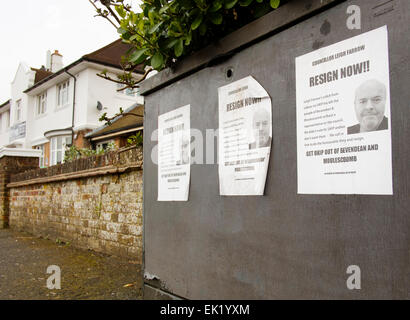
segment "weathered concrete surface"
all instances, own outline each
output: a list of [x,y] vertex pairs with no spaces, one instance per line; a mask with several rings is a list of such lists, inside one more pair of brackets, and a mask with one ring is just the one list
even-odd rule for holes
[[[76,249],[69,245],[55,242],[12,230],[2,229],[0,233],[0,299],[95,299],[114,300],[121,299],[126,300],[141,299],[142,279],[140,265],[134,261],[96,253],[91,251]],[[47,277],[51,276],[45,272],[49,265],[58,265],[61,269],[61,290],[49,290],[46,286]]]
[[[157,202],[158,166],[147,159],[144,164],[144,272],[158,279],[160,289],[183,298],[198,299],[410,299],[410,172],[409,168],[410,148],[409,104],[410,44],[408,37],[410,30],[410,1],[363,0],[359,1],[349,0],[295,25],[245,49],[219,64],[212,65],[145,96],[144,137],[144,158],[149,159],[157,147],[157,142],[151,139],[158,125],[158,116],[181,106],[190,105],[190,126],[200,131],[204,137],[203,164],[193,164],[191,168],[189,202]],[[298,195],[297,162],[296,85],[295,58],[302,55],[385,25],[388,27],[389,37],[392,152],[394,196],[346,195]],[[205,164],[211,146],[205,144],[208,130],[219,128],[218,107],[218,88],[250,75],[253,76],[272,97],[272,119],[273,141],[264,197],[222,197],[218,191],[218,167],[214,151],[214,164]],[[351,30],[346,27],[347,11],[349,5],[360,5],[362,17],[362,30]],[[354,264],[361,268],[362,290],[350,290],[346,288],[347,267]],[[306,0],[290,1],[304,8],[316,1]],[[233,70],[232,77],[226,76],[229,69]],[[226,42],[219,41],[221,46],[227,46]]]

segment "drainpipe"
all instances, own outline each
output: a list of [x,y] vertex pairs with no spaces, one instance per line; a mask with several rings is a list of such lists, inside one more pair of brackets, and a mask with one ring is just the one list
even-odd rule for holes
[[74,125],[75,107],[76,89],[76,84],[77,78],[69,72],[68,73],[68,69],[63,70],[74,79],[74,83],[73,98],[72,116],[72,124],[71,128],[72,132],[72,145],[74,145]]

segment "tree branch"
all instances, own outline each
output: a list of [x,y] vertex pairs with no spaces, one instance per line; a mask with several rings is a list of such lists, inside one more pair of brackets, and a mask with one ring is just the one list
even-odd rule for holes
[[118,29],[119,27],[114,24],[108,16],[101,13],[98,13],[98,12],[102,10],[96,6],[92,0],[88,0],[93,6],[95,8],[98,14],[95,16],[99,16],[104,18],[111,23],[114,27],[114,28]]
[[97,76],[110,81],[120,84],[125,84],[124,82],[120,80],[116,80],[106,75],[102,74],[96,74]]
[[108,10],[110,13],[114,18],[117,22],[119,24],[121,24],[121,21],[120,20],[111,8],[109,4],[106,4],[102,3]]
[[123,112],[121,108],[121,112],[116,114],[115,115],[111,117],[107,117],[107,115],[105,112],[99,119],[99,121],[103,121],[107,122],[105,124],[107,125],[111,125],[112,123],[112,121],[121,116],[133,116],[141,119],[142,118],[143,120],[143,116],[134,113],[128,112]]
[[123,88],[117,89],[118,92],[122,91],[128,88],[132,89],[137,88],[138,88],[137,84],[138,84],[144,80],[145,80],[147,76],[150,72],[154,70],[152,67],[148,68],[139,80],[134,80],[136,81],[131,84],[129,82],[120,80],[117,80],[110,77],[105,74],[96,74],[97,76],[110,81],[120,84],[124,84],[126,86]]

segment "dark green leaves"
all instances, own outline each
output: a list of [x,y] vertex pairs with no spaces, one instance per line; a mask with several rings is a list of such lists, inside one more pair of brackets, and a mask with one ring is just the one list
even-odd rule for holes
[[225,9],[230,9],[234,7],[238,1],[239,0],[225,0]]
[[147,56],[144,54],[150,49],[148,48],[142,48],[144,49],[135,50],[131,55],[129,59],[129,62],[136,64],[140,64],[141,63],[145,60]]
[[201,23],[203,19],[203,16],[202,15],[198,15],[192,24],[191,27],[192,30],[196,30],[198,28]]
[[270,11],[272,10],[269,2],[263,1],[265,2],[259,3],[257,4],[254,11],[254,18],[258,18],[266,14]]
[[155,33],[164,22],[165,21],[162,21],[156,24],[151,28],[149,29],[148,33],[151,34]]
[[211,20],[213,24],[218,25],[220,25],[222,23],[223,19],[223,17],[221,13],[215,13],[210,16],[210,20]]
[[163,14],[165,12],[169,9],[170,5],[166,5],[164,6],[159,10],[159,14]]
[[278,8],[280,4],[280,0],[270,0],[270,6],[275,9],[276,9]]
[[126,12],[123,5],[118,5],[120,6],[115,6],[115,9],[118,14],[121,18],[125,18],[126,14]]
[[180,37],[176,43],[174,47],[174,52],[176,57],[180,57],[182,55],[183,49],[183,41]]
[[131,66],[139,64],[149,65],[158,70],[171,65],[180,58],[197,51],[251,21],[279,7],[281,0],[141,0],[140,10],[131,11],[123,5],[121,1],[114,0],[110,6],[112,11],[116,13],[119,23],[118,33],[125,43],[130,44],[133,48],[127,56],[124,62],[128,62]]
[[120,28],[117,29],[117,32],[120,34],[124,34],[128,32],[128,31],[120,27]]
[[165,44],[165,47],[168,49],[170,49],[174,47],[179,40],[180,39],[168,39]]
[[159,52],[156,52],[152,58],[151,59],[151,66],[155,69],[161,69],[162,65],[163,65],[164,61],[163,55]]
[[240,0],[239,5],[240,3],[240,6],[246,7],[250,5],[253,1],[254,0]]
[[200,25],[199,30],[200,36],[204,36],[206,34],[207,28],[207,24],[204,23]]
[[223,5],[222,4],[222,0],[218,0],[214,1],[208,11],[212,13],[213,12],[215,12],[221,9]]

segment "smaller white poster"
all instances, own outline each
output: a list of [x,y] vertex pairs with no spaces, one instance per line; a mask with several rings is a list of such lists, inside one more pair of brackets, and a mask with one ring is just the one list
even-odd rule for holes
[[218,88],[219,102],[219,173],[220,195],[230,196],[251,195],[263,195],[265,186],[272,141],[272,109],[271,100],[267,92],[251,75],[231,84]]
[[187,201],[189,195],[190,173],[190,105],[187,105],[161,115],[158,118],[158,201]]

